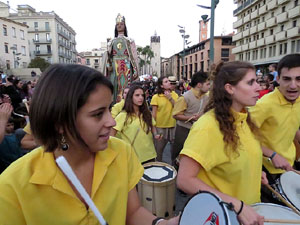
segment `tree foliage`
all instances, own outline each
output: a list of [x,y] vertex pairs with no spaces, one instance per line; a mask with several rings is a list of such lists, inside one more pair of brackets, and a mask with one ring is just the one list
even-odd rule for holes
[[31,61],[28,66],[28,68],[40,68],[40,69],[42,72],[47,69],[50,65],[51,64],[44,59],[40,57],[37,57],[32,60]]
[[[139,65],[141,69],[144,65],[148,64],[149,65],[151,64],[151,60],[154,56],[154,54],[152,50],[148,44],[146,47],[142,48],[143,47],[139,47],[138,46],[137,51],[139,55]],[[141,57],[142,56],[144,57]]]

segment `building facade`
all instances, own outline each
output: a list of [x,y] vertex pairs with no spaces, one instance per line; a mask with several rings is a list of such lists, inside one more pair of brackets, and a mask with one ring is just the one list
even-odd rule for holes
[[[172,66],[177,67],[176,75],[180,78],[185,78],[190,79],[195,72],[199,71],[203,71],[208,72],[210,69],[209,50],[210,52],[210,38],[203,41],[186,49],[178,54],[177,57],[172,59]],[[233,44],[232,39],[232,35],[228,35],[224,36],[214,36],[214,63],[216,64],[222,61],[234,61],[235,57],[232,52],[232,50],[235,46]],[[184,63],[183,65],[182,58],[184,54]],[[184,69],[182,68],[184,64]],[[184,75],[183,73],[184,70]]]
[[26,25],[28,26],[28,36],[30,52],[30,58],[33,59],[36,57],[40,57],[43,58],[50,63],[76,63],[76,43],[75,39],[76,33],[67,23],[54,12],[36,12],[35,9],[28,5],[18,5],[17,13],[9,13],[9,8],[8,4],[6,8],[0,8],[1,12],[0,14],[8,15],[7,18]]
[[156,31],[154,36],[151,36],[150,47],[154,54],[154,56],[151,60],[150,68],[151,68],[150,74],[155,75],[158,77],[162,76],[161,75],[161,56],[160,52],[161,48],[160,43],[160,36],[157,36],[157,35]]
[[[0,30],[1,28],[0,37],[0,69],[5,71],[7,70],[21,68],[26,68],[30,62],[28,38],[27,34],[28,26],[0,16]],[[1,1],[0,4],[1,6]]]
[[266,67],[272,63],[276,63],[285,55],[292,53],[300,53],[300,2],[297,0],[233,0],[237,4],[237,8],[234,13],[238,20],[233,24],[233,28],[237,29],[237,33],[233,37],[233,41],[237,44],[233,51],[236,55],[236,60],[241,60],[248,61],[259,67]]
[[[100,71],[103,71],[102,65],[103,67],[102,58],[103,60],[103,55],[107,50],[107,43],[105,42],[101,42],[101,47],[99,48],[95,48],[90,51],[88,51],[82,52],[77,55],[77,62],[78,64],[82,64]],[[80,63],[79,61],[80,58]]]

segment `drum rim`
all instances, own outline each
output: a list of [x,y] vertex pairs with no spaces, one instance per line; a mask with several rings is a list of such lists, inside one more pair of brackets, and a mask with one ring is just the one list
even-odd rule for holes
[[212,195],[215,199],[216,198],[219,204],[222,209],[225,219],[225,224],[229,225],[232,223],[229,223],[229,213],[227,213],[228,209],[223,205],[225,204],[221,204],[222,200],[220,197],[213,193],[208,191],[200,191],[202,190],[199,191],[191,196],[187,202],[186,202],[182,211],[180,215],[179,221],[179,225],[180,225],[181,220],[185,209],[187,205],[193,198],[194,197],[197,195],[204,193]]
[[300,210],[300,209],[298,209],[298,208],[293,202],[292,200],[291,202],[291,200],[287,195],[284,190],[283,186],[282,185],[281,177],[283,174],[291,172],[290,174],[293,173],[297,174],[296,173],[292,171],[288,171],[286,172],[281,174],[279,178],[279,181],[280,187],[284,195],[284,197],[286,197],[289,203],[295,207],[297,209]]
[[[145,167],[150,166],[165,166],[173,170],[174,176],[173,178],[166,181],[160,182],[147,181],[147,180],[141,178],[140,181],[142,183],[150,185],[159,186],[165,186],[170,185],[174,183],[175,183],[177,175],[177,170],[171,165],[167,163],[163,162],[151,162],[143,164],[143,168],[145,169]],[[144,175],[144,172],[143,173]]]

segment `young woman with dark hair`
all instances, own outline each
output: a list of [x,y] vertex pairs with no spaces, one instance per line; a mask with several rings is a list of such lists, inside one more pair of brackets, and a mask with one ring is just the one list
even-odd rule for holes
[[113,128],[112,133],[113,137],[118,131],[119,136],[126,142],[132,145],[141,163],[147,162],[156,158],[156,153],[153,141],[153,134],[156,139],[160,138],[156,131],[155,122],[152,117],[151,113],[148,108],[145,97],[145,93],[142,87],[138,85],[133,85],[129,90],[125,101],[124,110],[115,118],[116,122],[116,126]]
[[162,138],[155,140],[155,146],[157,153],[157,160],[162,161],[163,150],[169,141],[172,145],[174,141],[175,131],[176,120],[172,116],[172,111],[175,103],[179,96],[173,91],[171,91],[171,85],[169,79],[166,77],[159,77],[157,84],[157,93],[152,98],[151,102],[152,110],[152,114],[156,122],[157,133],[158,132]]
[[[122,141],[109,136],[111,129],[115,126],[115,122],[110,113],[110,108],[113,88],[111,82],[104,77],[100,72],[84,66],[68,64],[69,65],[52,65],[44,72],[35,89],[30,110],[31,131],[38,142],[41,146],[10,165],[0,176],[0,224],[12,224],[25,225],[52,224],[99,224],[95,215],[73,185],[59,168],[55,160],[60,156],[64,156],[85,189],[108,224],[150,224],[158,219],[140,205],[138,195],[135,187],[143,174],[143,169],[131,147]],[[178,218],[167,221],[163,220],[160,224],[177,224]]]
[[256,80],[255,68],[251,63],[234,61],[220,64],[217,68],[209,102],[205,109],[205,113],[193,126],[181,152],[179,171],[177,180],[177,184],[180,189],[189,194],[196,194],[199,190],[212,192],[218,195],[225,202],[232,203],[237,214],[240,222],[245,225],[256,224],[262,225],[264,218],[260,216],[248,205],[255,203],[260,202],[260,192],[261,182],[268,183],[264,173],[262,176],[262,150],[257,136],[258,132],[256,126],[252,122],[246,107],[255,105],[259,95],[260,88]]

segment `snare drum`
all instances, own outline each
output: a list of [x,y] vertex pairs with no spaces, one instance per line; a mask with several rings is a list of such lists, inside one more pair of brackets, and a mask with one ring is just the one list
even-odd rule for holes
[[166,163],[158,162],[151,162],[143,165],[144,167],[144,174],[138,184],[138,191],[141,204],[155,215],[159,217],[171,217],[174,215],[175,207],[175,179],[177,175],[175,168]]
[[[270,203],[258,203],[258,204],[251,205],[257,213],[265,217],[266,221],[268,219],[289,220],[300,220],[300,216],[298,215],[289,208],[283,206]],[[266,222],[263,224],[268,225],[283,225],[283,223],[274,223]]]
[[282,174],[276,183],[277,183],[277,186],[278,190],[282,197],[283,197],[290,203],[299,210],[300,210],[300,175],[292,171],[290,171]]
[[182,215],[181,214],[179,225],[239,225],[236,213],[233,209],[233,205],[224,202],[216,195],[212,193],[208,192],[202,192],[195,195],[189,200],[184,208]]

